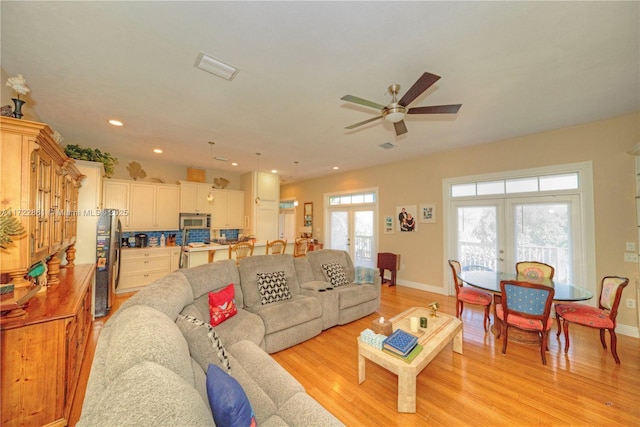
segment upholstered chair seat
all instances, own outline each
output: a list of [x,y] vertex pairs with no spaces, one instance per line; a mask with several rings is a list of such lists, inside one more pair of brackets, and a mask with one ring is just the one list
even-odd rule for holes
[[[543,327],[543,321],[535,319],[526,318],[513,313],[509,317],[509,324],[513,326],[517,327],[521,329],[539,331],[545,331],[550,330],[553,324],[553,318],[549,317],[546,327]],[[502,304],[496,304],[495,309],[496,316],[501,320],[504,321],[504,310]]]
[[576,323],[596,328],[607,329],[614,327],[614,321],[609,316],[609,311],[581,304],[556,304],[555,308],[558,315],[570,322]]
[[492,300],[492,296],[486,292],[474,288],[468,287],[462,287],[458,293],[458,297],[461,301],[472,304],[483,305],[483,306],[490,305]]
[[484,320],[483,324],[485,331],[488,331],[488,327],[490,322],[489,315],[491,303],[493,298],[490,293],[474,288],[467,286],[460,280],[459,276],[461,272],[461,264],[456,260],[448,260],[452,274],[453,282],[455,286],[456,296],[456,317],[460,318],[464,308],[464,303],[474,304],[484,306]]

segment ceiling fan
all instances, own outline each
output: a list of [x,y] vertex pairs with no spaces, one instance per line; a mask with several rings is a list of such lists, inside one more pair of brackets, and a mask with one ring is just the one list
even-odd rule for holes
[[342,100],[378,109],[381,111],[381,115],[346,127],[344,129],[352,129],[379,119],[383,118],[392,123],[393,123],[396,135],[399,136],[407,133],[407,129],[404,120],[406,114],[456,114],[462,105],[460,104],[406,108],[407,106],[437,81],[441,77],[430,73],[425,72],[404,95],[398,102],[397,97],[400,88],[400,84],[394,84],[388,87],[388,91],[392,96],[392,102],[386,106],[351,95],[346,95],[341,98]]

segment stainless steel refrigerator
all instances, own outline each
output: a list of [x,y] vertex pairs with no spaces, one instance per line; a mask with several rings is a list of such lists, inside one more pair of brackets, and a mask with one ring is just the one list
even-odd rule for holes
[[94,314],[96,318],[106,316],[109,312],[111,308],[115,290],[118,285],[120,269],[120,244],[122,231],[120,221],[117,215],[117,210],[109,209],[105,209],[100,212],[97,223],[96,262],[94,305]]

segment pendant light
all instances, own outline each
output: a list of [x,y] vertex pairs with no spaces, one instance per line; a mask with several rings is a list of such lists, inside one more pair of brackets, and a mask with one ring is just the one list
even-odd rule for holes
[[[207,196],[207,201],[209,202],[213,202],[214,198],[213,191],[212,191],[214,187],[212,185],[210,190]],[[212,141],[207,142],[210,146],[210,157],[212,165],[213,167],[213,145],[216,143]]]
[[259,190],[258,192],[259,187],[259,183],[260,177],[259,178],[260,168],[260,159],[261,153],[256,153],[258,161],[257,162],[256,184],[256,193],[255,204],[259,205],[261,202],[261,200],[259,196]]

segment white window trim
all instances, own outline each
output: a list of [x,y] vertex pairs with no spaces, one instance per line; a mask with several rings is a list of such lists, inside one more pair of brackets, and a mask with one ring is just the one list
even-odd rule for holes
[[[584,238],[584,254],[586,258],[583,263],[584,267],[583,275],[586,279],[586,283],[577,284],[592,292],[595,297],[584,303],[595,306],[597,302],[597,286],[598,280],[596,275],[595,226],[593,183],[593,166],[591,161],[581,162],[526,169],[499,172],[443,179],[442,184],[443,204],[443,247],[444,271],[450,271],[446,262],[452,255],[450,248],[453,237],[449,219],[450,211],[450,204],[452,200],[458,201],[468,199],[477,200],[522,197],[534,195],[568,193],[580,194],[582,217],[582,234]],[[558,174],[578,171],[579,177],[579,188],[574,190],[549,191],[533,193],[515,193],[451,198],[450,186],[454,184],[501,179],[508,179],[541,175]],[[449,291],[451,295],[451,286]]]

